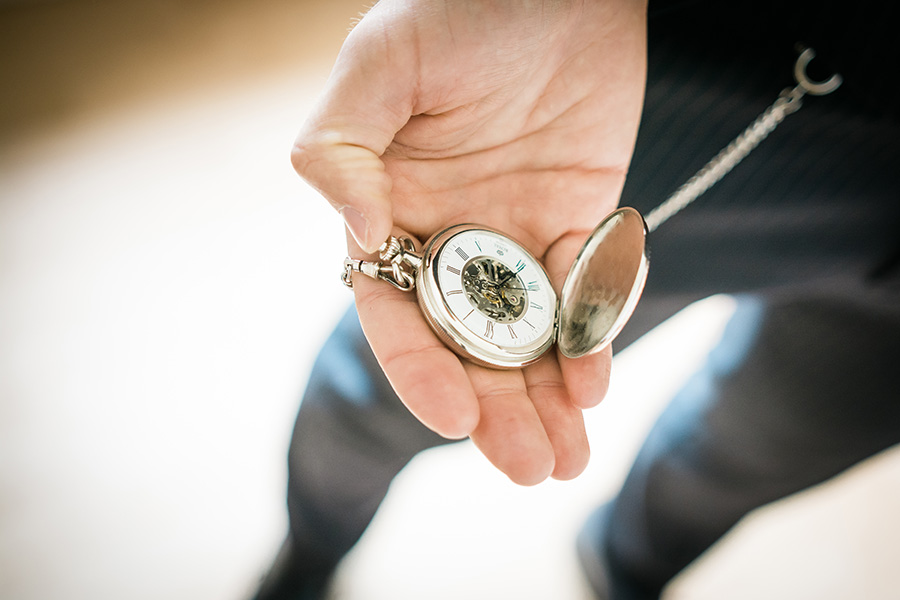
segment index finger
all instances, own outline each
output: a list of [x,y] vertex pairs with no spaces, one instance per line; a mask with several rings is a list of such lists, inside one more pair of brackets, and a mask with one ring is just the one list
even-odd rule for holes
[[[415,294],[399,290],[386,283],[356,274],[353,284],[360,323],[379,364],[402,402],[423,424],[444,437],[456,439],[467,437],[478,424],[480,412],[477,397],[459,358],[442,343],[430,328],[421,312]],[[348,244],[352,249],[351,254],[358,256],[363,253],[349,235]]]

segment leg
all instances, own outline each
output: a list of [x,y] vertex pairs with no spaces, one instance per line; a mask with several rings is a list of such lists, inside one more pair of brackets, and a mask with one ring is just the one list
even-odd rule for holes
[[[900,355],[897,228],[900,218],[898,171],[885,160],[897,156],[897,126],[848,97],[836,95],[817,102],[809,101],[720,183],[649,237],[651,268],[644,299],[616,346],[621,347],[689,300],[716,293],[790,294],[815,300],[758,304],[745,300],[704,370],[674,399],[648,438],[619,497],[593,518],[579,543],[585,566],[601,597],[654,598],[670,578],[716,540],[750,509],[819,482],[899,440],[900,421],[891,357]],[[747,13],[728,3],[679,3],[649,22],[648,86],[643,119],[622,202],[648,212],[738,134],[769,102],[791,59],[790,49],[805,21],[783,18],[780,43],[774,29],[746,26]],[[893,285],[892,304],[836,298],[834,290],[885,290]],[[834,48],[847,67],[868,65],[852,54],[855,43]],[[763,33],[770,38],[762,45],[753,37]]]
[[900,407],[896,402],[894,357],[900,356],[900,313],[895,304],[878,307],[833,299],[780,302],[770,306],[745,298],[706,365],[675,398],[650,433],[618,497],[595,515],[579,543],[599,596],[615,598],[656,598],[667,582],[723,535],[750,510],[830,478],[854,464],[900,441]]
[[288,499],[290,534],[275,567],[258,595],[258,600],[285,598],[315,598],[340,560],[361,536],[387,492],[391,480],[418,451],[448,442],[424,427],[406,410],[384,377],[359,326],[355,310],[350,309],[319,353],[301,404],[290,447]]

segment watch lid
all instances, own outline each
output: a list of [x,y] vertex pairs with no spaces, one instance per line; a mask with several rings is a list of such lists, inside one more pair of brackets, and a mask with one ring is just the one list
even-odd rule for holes
[[642,293],[648,270],[645,241],[647,230],[643,218],[636,209],[625,207],[614,211],[599,224],[582,247],[568,274],[560,296],[558,347],[565,356],[575,358],[604,349],[618,335],[631,315]]

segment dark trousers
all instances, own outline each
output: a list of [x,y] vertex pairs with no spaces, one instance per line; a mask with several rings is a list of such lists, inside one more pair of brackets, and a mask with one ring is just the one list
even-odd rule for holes
[[895,304],[879,306],[832,298],[809,298],[767,302],[753,297],[738,297],[737,310],[703,368],[693,376],[662,413],[644,443],[618,496],[594,514],[578,541],[586,570],[600,598],[632,599],[657,597],[667,582],[716,541],[751,510],[831,478],[852,465],[900,441],[900,393],[894,365],[900,354],[900,312]]
[[[754,508],[823,481],[900,440],[900,391],[894,369],[900,353],[900,312],[895,304],[859,306],[844,299],[817,298],[768,303],[754,297],[739,297],[737,310],[704,367],[671,402],[649,435],[619,495],[585,533],[604,574],[597,594],[614,598],[656,598],[664,585]],[[351,310],[343,320],[321,354],[300,411],[291,447],[289,508],[295,556],[300,570],[330,570],[358,539],[373,516],[393,477],[417,452],[444,442],[411,417],[382,378]]]

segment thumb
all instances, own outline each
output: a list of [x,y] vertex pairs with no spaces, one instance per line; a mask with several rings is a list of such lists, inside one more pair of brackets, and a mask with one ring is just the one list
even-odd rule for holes
[[389,193],[392,185],[390,177],[384,172],[384,165],[375,151],[344,141],[343,132],[339,130],[328,132],[319,139],[307,137],[298,141],[292,153],[292,162],[296,171],[324,196],[328,201],[342,216],[349,231],[362,249],[373,254],[387,237],[392,227],[392,214]]
[[396,133],[409,120],[415,83],[415,62],[413,49],[398,51],[404,47],[402,35],[383,36],[387,16],[375,6],[348,36],[340,53],[322,96],[298,136],[292,152],[292,162],[296,171],[325,197],[343,217],[349,231],[365,252],[374,252],[390,233],[393,223],[390,195],[392,181],[380,157],[391,143]]

